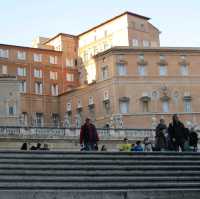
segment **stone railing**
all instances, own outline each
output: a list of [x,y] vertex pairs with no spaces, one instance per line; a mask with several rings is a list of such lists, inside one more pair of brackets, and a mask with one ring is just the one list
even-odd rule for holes
[[[79,139],[80,129],[57,128],[49,128],[19,127],[0,127],[0,139],[4,138],[17,139]],[[132,140],[142,140],[145,138],[143,137],[148,137],[153,140],[154,138],[155,133],[153,129],[97,129],[98,132],[101,140],[115,140],[122,139],[126,137]]]

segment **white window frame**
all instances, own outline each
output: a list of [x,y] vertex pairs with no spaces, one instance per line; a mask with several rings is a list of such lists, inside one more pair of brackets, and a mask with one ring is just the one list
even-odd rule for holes
[[189,72],[188,65],[184,64],[183,63],[180,67],[180,72],[182,76],[188,76],[189,74]]
[[100,79],[104,80],[108,79],[108,66],[103,66],[101,69],[101,74],[102,78]]
[[26,87],[27,89],[26,83],[25,79],[24,81],[23,79],[20,83],[20,93],[26,93]]
[[24,51],[17,51],[17,59],[20,60],[26,60],[26,52]]
[[40,54],[34,53],[33,56],[33,61],[36,62],[42,62],[42,54]]
[[41,82],[35,82],[35,94],[40,95],[44,94],[43,93],[43,86]]
[[165,113],[169,113],[169,100],[163,100],[162,103],[162,111]]
[[139,76],[147,76],[147,66],[145,65],[138,65],[138,72]]
[[66,80],[70,82],[73,82],[74,80],[74,74],[70,73],[67,73],[66,76]]
[[143,47],[150,47],[150,42],[147,40],[143,40]]
[[37,78],[42,78],[43,74],[42,70],[40,69],[34,69],[34,77]]
[[58,96],[58,91],[59,87],[58,89],[58,84],[54,84],[52,85],[51,86],[51,92],[52,96]]
[[57,64],[57,58],[58,60],[57,56],[50,56],[49,59],[49,63],[52,64]]
[[26,68],[24,67],[18,67],[17,70],[17,75],[20,76],[26,76]]
[[0,58],[9,58],[9,50],[7,49],[0,49]]
[[117,74],[120,76],[126,76],[127,74],[127,69],[125,65],[126,64],[122,64],[121,63],[117,64]]
[[132,46],[134,47],[138,47],[139,46],[139,42],[138,39],[134,39],[136,38],[132,39]]
[[119,101],[119,105],[120,113],[123,114],[127,114],[129,111],[129,101]]
[[162,76],[167,76],[167,66],[165,65],[160,65],[159,68],[159,75]]
[[184,112],[191,113],[192,111],[192,106],[191,101],[192,100],[184,99]]
[[56,71],[50,71],[50,79],[53,80],[57,80],[58,78],[58,72]]
[[8,74],[8,69],[7,65],[1,65],[1,74],[6,75]]

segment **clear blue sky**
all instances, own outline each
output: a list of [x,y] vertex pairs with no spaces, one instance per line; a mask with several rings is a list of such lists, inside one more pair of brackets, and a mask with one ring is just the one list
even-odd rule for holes
[[20,45],[30,46],[33,38],[40,35],[41,36],[50,37],[60,32],[72,34],[78,34],[96,25],[125,11],[129,11],[144,15],[151,18],[150,22],[156,26],[163,33],[160,35],[161,45],[164,46],[187,46],[200,47],[200,0],[1,0],[0,7],[0,43]]

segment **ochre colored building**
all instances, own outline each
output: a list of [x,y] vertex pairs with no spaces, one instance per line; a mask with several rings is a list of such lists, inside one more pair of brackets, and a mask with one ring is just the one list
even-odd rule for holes
[[98,127],[103,127],[107,125],[117,128],[123,127],[130,128],[147,128],[154,127],[161,117],[169,121],[172,114],[178,113],[184,122],[198,124],[200,113],[200,109],[198,105],[200,101],[200,71],[199,67],[200,61],[200,48],[180,48],[160,47],[159,35],[160,31],[149,22],[149,18],[144,16],[129,12],[125,12],[76,36],[67,34],[61,33],[52,38],[45,38],[41,37],[34,40],[32,48],[0,44],[0,60],[1,72],[11,75],[15,75],[21,83],[21,114],[20,118],[23,118],[23,125],[42,126],[80,127],[86,117],[90,117]]

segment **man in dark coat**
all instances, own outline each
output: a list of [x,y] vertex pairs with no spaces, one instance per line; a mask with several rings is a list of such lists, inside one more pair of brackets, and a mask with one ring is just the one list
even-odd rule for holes
[[171,142],[173,145],[174,150],[179,151],[179,146],[183,152],[184,151],[185,135],[185,128],[183,123],[181,122],[180,121],[177,115],[175,113],[172,117],[172,122],[169,124],[168,131],[170,138]]
[[95,125],[94,125],[91,123],[89,118],[88,118],[85,120],[85,124],[81,127],[80,134],[80,143],[81,145],[84,144],[84,150],[88,151],[91,150],[97,150],[98,145],[97,144],[98,140],[99,142],[99,138]]

